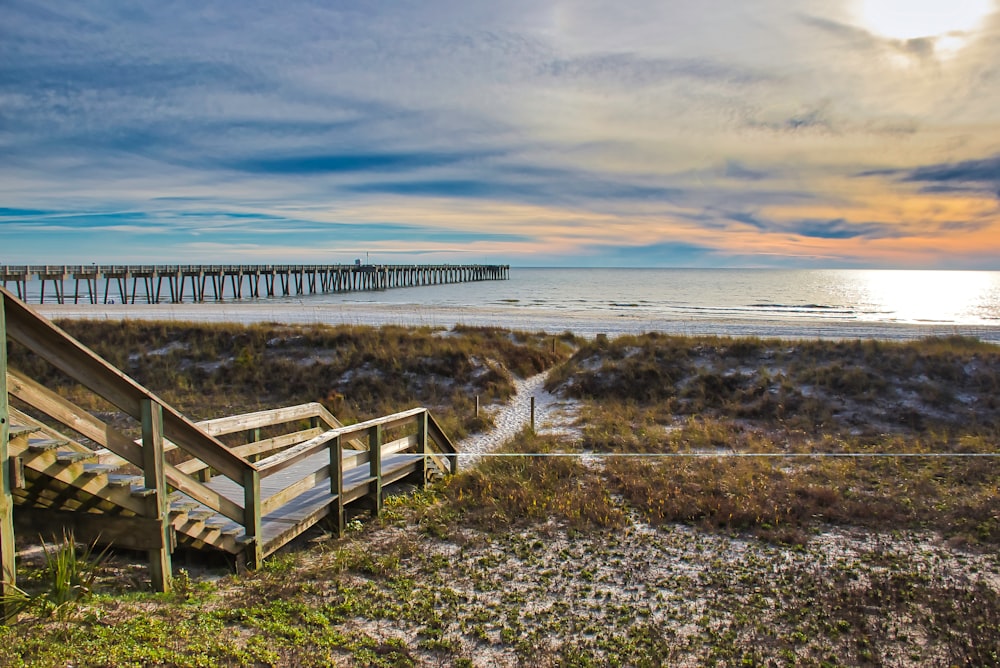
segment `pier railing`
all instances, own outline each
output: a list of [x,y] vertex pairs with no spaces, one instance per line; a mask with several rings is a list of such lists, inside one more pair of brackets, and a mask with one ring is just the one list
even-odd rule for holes
[[[378,290],[492,280],[509,279],[509,265],[368,265],[98,265],[90,265],[0,265],[0,283],[4,287],[13,282],[19,300],[29,301],[29,284],[38,283],[38,303],[45,303],[47,289],[52,300],[62,304],[72,299],[73,303],[135,303],[139,301],[150,304],[166,301],[172,303],[209,301]],[[72,281],[72,293],[66,290],[67,281]]]

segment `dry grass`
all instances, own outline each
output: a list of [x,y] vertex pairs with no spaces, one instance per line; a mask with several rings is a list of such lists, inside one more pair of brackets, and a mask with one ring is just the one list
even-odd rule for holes
[[[10,665],[317,665],[411,666],[472,665],[604,666],[609,665],[1000,666],[999,462],[987,458],[769,459],[762,458],[576,459],[530,456],[490,459],[414,497],[389,501],[382,518],[341,539],[269,559],[262,571],[209,584],[189,583],[173,596],[125,595],[112,574],[107,579],[110,592],[87,604],[69,625],[36,619],[0,634],[0,661]],[[583,400],[582,436],[575,440],[520,434],[506,450],[535,455],[560,452],[642,453],[997,452],[998,349],[959,337],[909,344],[692,339],[649,335],[588,343],[550,377],[550,388]],[[553,358],[550,338],[486,330],[392,332],[361,331],[363,341],[342,340],[340,349],[359,366],[329,371],[346,384],[317,385],[317,391],[353,387],[359,370],[394,369],[387,385],[405,384],[411,367],[472,389],[488,358],[528,374],[572,351],[572,339],[560,340]],[[304,359],[330,347],[293,344],[294,331],[281,328],[283,357]],[[392,397],[349,398],[372,407]]]
[[[358,421],[422,405],[432,409],[454,439],[489,425],[473,416],[476,395],[485,403],[507,399],[513,392],[512,375],[531,376],[566,358],[573,351],[573,339],[487,328],[458,327],[449,331],[431,328],[255,325],[70,320],[58,323],[63,329],[196,420],[319,400],[344,422]],[[112,408],[88,396],[54,369],[17,347],[12,345],[10,365],[82,403],[85,407],[111,414]]]

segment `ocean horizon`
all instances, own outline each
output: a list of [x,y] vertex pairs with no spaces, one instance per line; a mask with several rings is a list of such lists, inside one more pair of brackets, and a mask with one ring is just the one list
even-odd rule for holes
[[[586,336],[657,331],[674,334],[806,338],[868,338],[907,339],[958,334],[1000,343],[1000,272],[935,270],[568,268],[511,267],[509,280],[400,288],[381,291],[301,295],[192,304],[146,304],[140,280],[136,304],[44,304],[43,311],[51,317],[123,317],[261,322],[429,325],[441,328],[461,324],[559,332],[568,330]],[[30,299],[37,304],[38,286],[28,287]],[[112,283],[112,300],[121,301]]]

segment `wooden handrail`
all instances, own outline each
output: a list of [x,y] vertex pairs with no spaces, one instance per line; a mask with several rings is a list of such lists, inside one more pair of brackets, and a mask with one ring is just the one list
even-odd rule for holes
[[[416,408],[350,425],[343,425],[318,402],[209,420],[195,424],[156,396],[0,287],[0,304],[5,328],[0,331],[0,345],[10,338],[144,425],[142,442],[137,442],[24,375],[3,369],[2,380],[8,392],[102,447],[99,456],[117,464],[130,463],[146,471],[147,485],[154,481],[161,505],[168,485],[245,527],[248,564],[254,566],[263,558],[262,517],[330,478],[331,496],[340,505],[341,525],[344,502],[358,498],[360,487],[348,493],[342,489],[344,472],[367,464],[371,477],[364,477],[366,494],[372,495],[377,508],[381,508],[382,456],[416,449],[414,471],[432,461],[443,471],[457,471],[456,448],[426,408]],[[328,451],[330,461],[265,499],[261,495],[261,480],[288,468],[322,451]],[[215,437],[292,423],[308,418],[312,424],[305,430],[293,425],[294,432],[264,439],[256,432],[254,442],[230,448]],[[242,507],[190,475],[209,467],[234,481],[243,490]],[[178,465],[165,464],[162,452],[176,446],[193,458]],[[243,457],[276,452],[254,465]],[[392,473],[410,471],[407,458]],[[383,435],[409,434],[383,444]],[[150,516],[165,518],[163,505]],[[417,425],[416,434],[405,428]],[[170,561],[158,553],[165,565]]]
[[382,417],[347,426],[329,430],[310,440],[267,458],[258,461],[256,465],[263,478],[272,475],[297,463],[325,449],[330,440],[339,436],[344,440],[355,439],[366,434],[369,429],[376,426],[380,426],[386,429],[406,424],[413,421],[415,417],[425,412],[425,408],[416,408],[411,410]]
[[197,423],[199,427],[208,434],[215,436],[271,426],[308,418],[317,418],[327,423],[329,427],[335,428],[343,425],[330,414],[319,403],[313,402],[299,405],[207,420]]
[[[195,423],[208,433],[215,436],[277,425],[301,419],[315,419],[325,424],[328,430],[345,426],[319,402],[312,402],[299,405],[207,420]],[[354,439],[349,444],[355,449],[368,449],[365,441]],[[247,453],[239,447],[232,447],[233,451],[246,457]],[[265,450],[259,450],[250,454],[257,454]]]
[[[125,461],[141,468],[143,467],[142,447],[130,438],[83,410],[15,371],[8,371],[8,391],[14,396],[112,452]],[[181,468],[167,464],[165,468],[167,483],[195,500],[237,522],[244,523],[244,509],[193,478]]]
[[[428,422],[429,442],[433,442],[437,447],[440,453],[443,454],[450,465],[447,469],[453,474],[458,473],[458,464],[457,449],[431,414],[427,413]],[[435,455],[431,454],[431,456],[442,470],[446,469],[443,463]]]
[[[244,457],[254,456],[277,451],[306,441],[323,433],[321,428],[315,427],[250,443],[231,447],[232,451]],[[193,474],[209,468],[207,464],[196,458],[177,464],[177,468],[189,474]]]
[[[319,483],[330,478],[330,467],[328,463],[324,463],[314,471],[307,472],[303,477],[264,499],[261,505],[261,511],[264,516],[286,504],[295,498],[311,490]],[[385,444],[381,448],[382,456],[389,455],[404,451],[417,445],[417,435],[410,435]],[[370,458],[370,453],[366,451],[360,451],[344,459],[342,450],[336,453],[342,460],[341,473],[351,470],[369,462]],[[266,471],[262,471],[262,477],[265,477]]]
[[141,401],[146,398],[163,406],[164,435],[177,445],[236,482],[241,483],[247,471],[256,470],[252,464],[230,450],[221,442],[204,432],[150,391],[92,352],[65,332],[30,309],[1,286],[0,291],[4,296],[7,336],[37,354],[64,373],[96,393],[135,419],[141,420]]

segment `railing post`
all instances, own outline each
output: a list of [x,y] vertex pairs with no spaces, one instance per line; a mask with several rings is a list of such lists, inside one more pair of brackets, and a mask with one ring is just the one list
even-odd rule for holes
[[423,483],[423,487],[426,488],[428,479],[427,455],[428,423],[427,411],[425,409],[418,417],[418,445],[417,443],[418,452],[422,457],[419,463],[419,472]]
[[377,515],[381,514],[382,504],[382,428],[380,424],[369,428],[369,453],[370,475],[371,480],[369,497],[373,502],[375,513]]
[[164,466],[162,406],[145,397],[141,400],[142,454],[145,487],[153,493],[146,498],[146,515],[160,523],[161,548],[149,550],[150,568],[153,587],[160,592],[169,591],[172,572],[171,556],[173,539],[173,530],[169,517],[169,503]]
[[261,505],[260,472],[255,468],[247,468],[244,472],[243,482],[244,490],[244,524],[246,537],[248,541],[246,556],[247,560],[247,568],[256,569],[261,566],[263,559],[263,546],[261,540],[261,526],[262,522],[261,511]]
[[330,494],[336,497],[335,523],[338,537],[342,536],[345,528],[344,515],[343,486],[343,454],[341,437],[338,435],[329,442],[330,465]]
[[[7,372],[7,345],[5,311],[5,295],[0,292],[0,596],[5,597],[14,593],[16,582],[15,552],[13,518],[13,500],[11,488],[11,462],[8,449],[9,427],[9,414],[6,378]],[[0,611],[0,621],[8,621],[11,612],[5,605]]]

